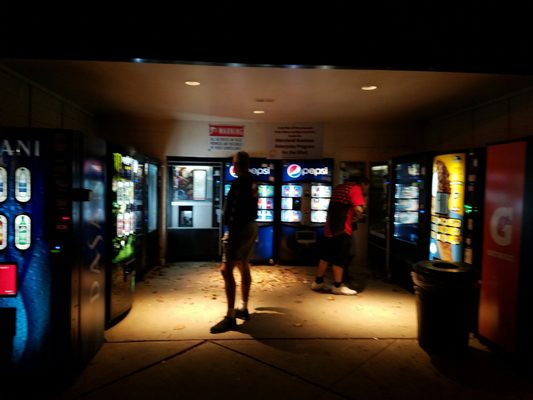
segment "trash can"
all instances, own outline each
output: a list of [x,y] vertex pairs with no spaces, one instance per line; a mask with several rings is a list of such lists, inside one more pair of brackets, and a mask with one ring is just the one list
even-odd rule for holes
[[438,260],[423,260],[414,265],[411,274],[414,285],[417,307],[418,329],[418,343],[426,352],[447,356],[460,356],[466,354],[468,347],[469,335],[472,324],[474,302],[478,277],[476,271],[471,265],[453,262],[445,262]]

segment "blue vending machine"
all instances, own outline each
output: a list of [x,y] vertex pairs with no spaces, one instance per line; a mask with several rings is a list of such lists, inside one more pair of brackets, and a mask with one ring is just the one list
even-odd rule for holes
[[105,240],[105,142],[77,131],[52,129],[0,128],[0,373],[5,377],[54,376],[55,381],[71,376],[88,363],[104,342],[105,302],[104,244]]
[[332,191],[334,159],[316,159],[318,160],[284,161],[281,168],[280,197],[280,231],[279,262],[283,264],[304,265],[314,265],[318,263],[319,257],[319,240],[322,236],[327,215],[327,211]]
[[[257,220],[258,226],[258,238],[250,261],[256,264],[265,263],[274,264],[275,255],[274,240],[275,235],[274,224],[276,211],[275,200],[275,174],[276,170],[274,162],[266,159],[255,158],[251,158],[249,171],[254,176],[258,189],[258,216]],[[232,182],[237,178],[231,161],[226,161],[224,167],[224,200],[228,193]]]

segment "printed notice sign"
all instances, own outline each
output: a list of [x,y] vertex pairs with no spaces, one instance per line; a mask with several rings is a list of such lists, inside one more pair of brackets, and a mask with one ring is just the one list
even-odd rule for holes
[[270,154],[270,158],[287,159],[314,158],[318,158],[322,156],[322,127],[318,125],[298,124],[292,125],[281,125],[273,126],[271,136],[273,141]]
[[244,126],[228,125],[219,125],[209,124],[209,151],[216,150],[222,150],[237,151],[243,149],[244,130]]

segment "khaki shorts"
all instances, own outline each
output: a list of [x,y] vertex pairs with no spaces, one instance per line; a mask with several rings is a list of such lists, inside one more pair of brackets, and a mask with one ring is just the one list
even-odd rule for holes
[[258,228],[257,223],[254,221],[242,226],[236,227],[232,227],[229,232],[228,240],[226,246],[223,246],[223,260],[228,261],[248,261],[252,254],[258,234]]

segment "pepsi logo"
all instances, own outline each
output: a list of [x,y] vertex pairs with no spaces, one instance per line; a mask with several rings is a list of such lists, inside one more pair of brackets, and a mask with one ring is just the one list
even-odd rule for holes
[[235,169],[233,165],[229,167],[229,173],[233,178],[237,178],[239,176],[235,173]]
[[291,178],[298,178],[301,174],[302,173],[302,169],[300,165],[296,164],[292,164],[287,167],[287,175]]

